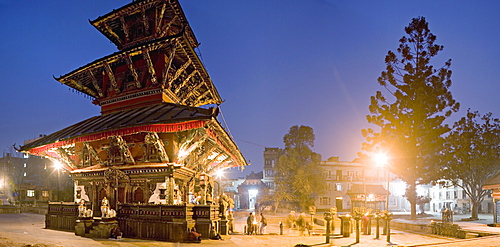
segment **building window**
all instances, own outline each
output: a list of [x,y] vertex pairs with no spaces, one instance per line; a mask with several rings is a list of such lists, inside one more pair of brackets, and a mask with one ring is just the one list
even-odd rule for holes
[[330,198],[328,197],[321,197],[320,200],[320,205],[330,205]]
[[49,196],[49,191],[42,191],[42,197],[44,197],[48,198]]
[[34,197],[35,195],[35,190],[27,190],[26,193],[27,193],[27,197]]
[[336,183],[336,187],[335,190],[338,191],[342,191],[342,184],[340,183]]

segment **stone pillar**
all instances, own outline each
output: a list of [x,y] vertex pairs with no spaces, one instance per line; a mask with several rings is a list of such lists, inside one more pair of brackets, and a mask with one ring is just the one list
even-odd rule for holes
[[345,216],[340,216],[341,222],[341,235],[344,237],[349,237],[350,235],[351,230],[351,226],[350,222],[351,220],[351,216],[347,215],[343,215]]
[[222,219],[220,221],[219,230],[219,234],[222,235],[228,235],[228,220]]

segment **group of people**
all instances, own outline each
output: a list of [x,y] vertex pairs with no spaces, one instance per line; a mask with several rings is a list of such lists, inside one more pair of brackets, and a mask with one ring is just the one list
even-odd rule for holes
[[267,220],[261,212],[260,216],[260,220],[259,218],[258,220],[254,213],[253,211],[247,218],[247,221],[246,234],[250,235],[255,234],[266,234],[266,232]]
[[310,235],[310,231],[312,227],[310,223],[306,220],[306,216],[304,212],[301,212],[298,217],[296,216],[295,211],[291,211],[286,220],[287,227],[291,230],[292,229],[298,229],[300,233],[301,236],[305,235],[306,230],[309,236]]

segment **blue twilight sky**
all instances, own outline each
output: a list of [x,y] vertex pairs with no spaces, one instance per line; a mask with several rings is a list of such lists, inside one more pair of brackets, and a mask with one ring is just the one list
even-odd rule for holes
[[[500,8],[500,0],[471,1],[454,0],[388,1],[326,0],[220,0],[216,1],[196,0],[179,0],[200,44],[199,50],[204,63],[223,99],[222,110],[230,131],[243,154],[252,164],[244,173],[232,171],[241,177],[248,171],[258,171],[262,169],[264,147],[283,147],[282,139],[292,125],[307,125],[314,129],[316,138],[314,150],[326,158],[338,155],[341,160],[352,161],[364,140],[359,130],[369,127],[365,117],[368,113],[369,97],[381,88],[375,80],[385,68],[384,59],[389,49],[395,51],[407,25],[413,17],[426,16],[431,31],[445,48],[432,62],[437,67],[442,66],[445,60],[452,58],[453,83],[451,90],[456,100],[462,104],[461,112],[454,115],[455,119],[463,115],[467,108],[500,116]],[[95,115],[99,115],[99,108],[88,99],[56,81],[51,77],[62,75],[99,58],[116,51],[116,47],[87,22],[131,2],[127,0],[46,1],[26,0],[22,1],[0,1],[0,103],[0,149],[3,153],[11,151],[14,143],[18,145],[41,134],[49,134]]]

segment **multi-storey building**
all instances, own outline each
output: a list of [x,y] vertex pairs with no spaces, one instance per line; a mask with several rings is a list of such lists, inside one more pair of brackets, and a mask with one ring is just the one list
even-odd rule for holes
[[[426,209],[435,212],[440,212],[444,208],[448,208],[454,210],[455,213],[460,214],[465,213],[463,214],[469,213],[472,208],[471,200],[460,186],[453,186],[450,181],[444,180],[439,180],[435,185],[429,188],[428,194],[431,199],[430,204],[430,208]],[[486,195],[479,207],[479,213],[492,213],[494,209],[493,199],[491,193]]]
[[73,183],[69,176],[56,168],[50,160],[40,157],[26,154],[18,157],[10,153],[6,153],[0,160],[0,191],[4,198],[11,202],[28,203],[42,203],[50,201],[58,201],[68,199],[64,197],[72,198],[73,190]]
[[[364,166],[363,164],[355,161],[351,162],[344,161],[340,161],[338,157],[332,157],[325,161],[321,162],[320,166],[325,173],[326,181],[326,193],[319,195],[316,199],[316,203],[318,210],[326,210],[335,206],[338,211],[348,211],[353,207],[365,207],[377,209],[384,209],[387,193],[386,187],[387,183],[387,172],[383,169]],[[395,203],[393,202],[388,206],[393,207]]]
[[270,192],[274,191],[275,186],[274,179],[274,167],[275,165],[278,161],[279,157],[283,154],[283,150],[279,148],[270,148],[266,147],[263,153],[264,159],[264,161],[263,172],[264,170],[262,182],[266,184],[266,185],[270,190]]

